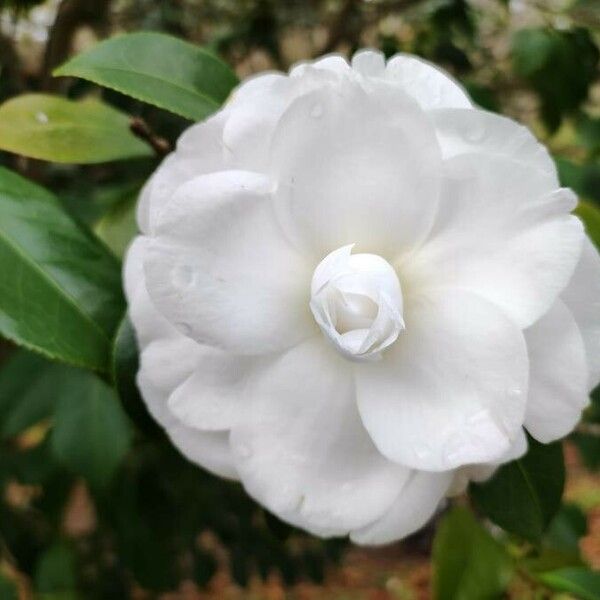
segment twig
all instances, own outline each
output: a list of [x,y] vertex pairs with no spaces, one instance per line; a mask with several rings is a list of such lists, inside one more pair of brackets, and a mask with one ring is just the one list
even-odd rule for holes
[[600,437],[600,423],[596,423],[582,422],[576,428],[576,432],[579,433],[596,437]]
[[156,155],[161,158],[167,155],[172,149],[171,145],[168,140],[156,135],[149,126],[141,117],[133,117],[130,124],[130,129],[134,135],[147,142],[153,149]]

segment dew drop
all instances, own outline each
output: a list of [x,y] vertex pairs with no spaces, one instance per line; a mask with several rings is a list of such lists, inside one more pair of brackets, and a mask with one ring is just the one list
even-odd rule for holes
[[47,124],[49,121],[49,117],[43,112],[37,112],[35,116],[36,121],[42,124]]
[[430,453],[430,450],[428,446],[424,445],[420,445],[415,448],[415,453],[418,459],[422,460],[428,457]]
[[172,280],[174,285],[179,288],[186,288],[192,285],[194,281],[195,277],[195,273],[193,268],[189,265],[180,265],[173,270]]
[[481,142],[485,136],[485,127],[475,127],[470,129],[465,132],[465,139],[470,142],[473,143]]
[[238,454],[241,458],[246,459],[250,458],[252,455],[252,451],[249,445],[245,444],[240,444],[237,449]]
[[315,104],[314,104],[310,112],[310,116],[314,118],[320,118],[323,114],[323,108],[321,104],[317,103]]

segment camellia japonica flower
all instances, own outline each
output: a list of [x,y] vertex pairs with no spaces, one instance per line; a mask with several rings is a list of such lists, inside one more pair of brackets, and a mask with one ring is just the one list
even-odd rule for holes
[[572,211],[577,201],[572,191],[560,187],[551,157],[526,129],[509,119],[476,108],[458,84],[431,64],[402,54],[386,61],[377,51],[361,51],[348,63],[339,55],[294,67],[288,75],[268,73],[243,82],[220,112],[185,132],[143,191],[137,212],[141,231],[126,255],[125,286],[142,357],[137,381],[150,411],[185,457],[218,475],[240,480],[249,494],[281,519],[321,536],[348,535],[359,544],[382,544],[404,537],[425,524],[446,496],[460,492],[470,480],[488,477],[498,465],[525,453],[526,432],[543,443],[558,439],[573,429],[600,374],[600,259]]

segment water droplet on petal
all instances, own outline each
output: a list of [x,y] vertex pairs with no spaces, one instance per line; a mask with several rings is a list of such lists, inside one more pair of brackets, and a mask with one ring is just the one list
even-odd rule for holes
[[180,265],[174,269],[172,276],[173,283],[176,287],[181,288],[186,288],[192,285],[194,281],[195,277],[195,273],[193,268],[189,265]]
[[420,445],[415,448],[415,453],[418,459],[422,460],[426,458],[430,455],[430,448],[426,445],[422,444],[424,445]]
[[35,116],[36,121],[37,121],[42,124],[47,124],[49,121],[49,117],[43,112],[37,112]]
[[314,118],[320,118],[323,114],[323,108],[321,104],[317,103],[312,106],[310,113],[310,116]]
[[465,131],[465,139],[470,142],[473,143],[481,142],[484,139],[486,132],[485,128],[480,126],[481,127],[474,127]]
[[237,450],[238,454],[241,458],[246,459],[250,458],[252,455],[252,451],[251,447],[247,444],[240,444],[237,448]]

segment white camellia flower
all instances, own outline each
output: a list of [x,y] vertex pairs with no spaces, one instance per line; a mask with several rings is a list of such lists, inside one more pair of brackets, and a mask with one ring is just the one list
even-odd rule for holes
[[488,477],[498,465],[526,452],[525,430],[543,443],[558,439],[573,429],[600,374],[600,259],[571,211],[577,202],[572,192],[560,187],[551,157],[525,128],[508,119],[476,108],[451,77],[420,59],[400,54],[387,62],[375,51],[356,53],[351,65],[336,55],[295,67],[289,75],[265,74],[243,83],[220,113],[189,129],[144,189],[139,205],[140,235],[129,249],[125,271],[126,292],[142,355],[138,383],[149,409],[184,455],[214,473],[240,481],[251,496],[281,518],[320,536],[349,535],[356,543],[377,544],[400,539],[424,525],[447,495],[462,491],[469,480]]

